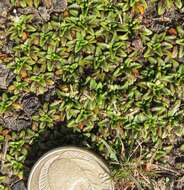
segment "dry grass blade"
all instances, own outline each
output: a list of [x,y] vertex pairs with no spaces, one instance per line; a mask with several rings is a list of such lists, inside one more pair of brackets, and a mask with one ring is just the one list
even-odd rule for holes
[[5,140],[3,146],[2,154],[1,161],[1,169],[0,169],[3,174],[4,167],[4,164],[6,160],[6,156],[8,149],[8,143],[9,141],[7,136],[5,136]]

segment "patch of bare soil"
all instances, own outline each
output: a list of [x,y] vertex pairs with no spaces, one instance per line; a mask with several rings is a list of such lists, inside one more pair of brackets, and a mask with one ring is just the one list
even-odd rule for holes
[[157,12],[158,6],[155,2],[155,4],[151,3],[151,1],[147,1],[148,7],[145,12],[142,20],[142,24],[153,31],[158,33],[161,32],[165,31],[172,27],[174,27],[177,25],[179,25],[184,26],[184,13],[179,12],[179,9],[178,11],[174,5],[172,8],[166,10],[164,14],[160,16]]

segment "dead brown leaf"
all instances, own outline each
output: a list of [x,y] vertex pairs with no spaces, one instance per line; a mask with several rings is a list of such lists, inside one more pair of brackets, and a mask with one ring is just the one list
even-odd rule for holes
[[12,105],[15,110],[19,110],[23,108],[21,104],[15,102],[15,103],[12,104]]
[[21,70],[20,73],[22,79],[23,77],[23,79],[27,77],[28,75],[26,70]]
[[0,53],[0,60],[2,60],[8,57],[8,55],[3,53]]
[[65,10],[63,14],[65,16],[63,17],[68,17],[69,15],[69,11]]
[[174,46],[172,53],[172,58],[177,58],[178,54],[178,50],[177,46]]
[[44,7],[45,5],[46,7],[46,8],[50,9],[52,5],[52,0],[43,0]]
[[25,41],[28,37],[28,32],[23,32],[22,35],[22,40]]
[[145,9],[143,5],[142,4],[138,4],[136,7],[139,13],[140,11],[141,15],[144,15]]
[[168,34],[173,35],[177,35],[177,32],[175,28],[172,28],[168,29],[167,33],[168,31]]
[[149,172],[153,171],[156,167],[155,166],[155,165],[149,162],[145,164],[144,167],[144,171]]
[[133,75],[137,78],[139,75],[139,71],[137,69],[133,68],[132,71]]
[[132,41],[132,46],[137,50],[143,51],[141,50],[143,50],[143,46],[142,42],[140,38],[136,38],[136,39]]

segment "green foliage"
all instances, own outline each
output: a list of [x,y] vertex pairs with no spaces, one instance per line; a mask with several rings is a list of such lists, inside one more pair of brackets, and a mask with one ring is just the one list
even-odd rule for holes
[[157,11],[158,9],[158,14],[161,15],[163,15],[167,9],[175,8],[180,9],[183,7],[183,3],[182,0],[175,0],[177,1],[169,0],[165,0],[159,1],[155,0],[158,2],[158,7]]
[[[184,69],[183,61],[184,49],[184,27],[176,23],[173,25],[174,29],[169,32],[167,27],[163,32],[154,32],[143,23],[142,18],[148,3],[143,0],[117,1],[97,0],[79,1],[69,0],[67,10],[63,13],[52,15],[50,20],[39,25],[32,14],[16,16],[11,22],[7,32],[9,39],[13,43],[11,60],[6,62],[6,66],[17,76],[9,86],[6,91],[0,94],[0,110],[1,116],[8,111],[24,111],[23,106],[20,102],[21,96],[25,94],[33,94],[40,98],[42,104],[37,113],[30,116],[32,120],[32,128],[23,130],[17,133],[11,131],[8,152],[6,156],[6,166],[9,171],[22,178],[25,160],[28,154],[27,148],[41,133],[49,128],[53,129],[59,123],[78,132],[89,139],[90,145],[102,154],[109,162],[114,169],[117,179],[128,178],[141,189],[153,183],[137,182],[141,175],[149,175],[144,170],[143,165],[149,160],[160,165],[167,163],[176,139],[184,135],[183,125]],[[181,11],[183,4],[181,0],[174,1],[170,0],[160,1],[153,1],[157,6],[158,15],[163,15],[170,7]],[[37,0],[30,1],[22,0],[18,1],[11,1],[15,7],[34,7],[38,8],[41,2]],[[4,128],[0,127],[0,144],[8,137],[3,133]],[[53,97],[48,100],[44,98],[55,88]],[[137,180],[135,170],[140,174]],[[146,143],[151,144],[150,146],[140,145]],[[143,150],[137,152],[137,146]],[[140,160],[136,157],[140,153]],[[2,177],[0,182],[6,180]],[[17,110],[17,104],[21,106]],[[141,165],[137,164],[141,159]]]

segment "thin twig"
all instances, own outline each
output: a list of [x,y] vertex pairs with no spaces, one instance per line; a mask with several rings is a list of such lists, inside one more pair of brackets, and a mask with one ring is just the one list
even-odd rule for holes
[[[171,172],[176,175],[180,175],[180,173],[170,168],[167,168],[160,165],[157,165],[158,168],[164,171],[165,171]],[[155,163],[155,165],[156,165],[156,164]]]
[[6,159],[6,156],[8,148],[8,140],[7,136],[5,136],[5,140],[3,148],[3,155],[1,159],[1,171],[3,171],[5,159]]
[[139,141],[138,144],[136,148],[134,150],[129,157],[129,160],[137,150],[140,146],[141,151],[142,150],[142,146],[141,145],[143,142],[140,143]]
[[118,14],[121,25],[123,22],[122,18],[120,14]]

